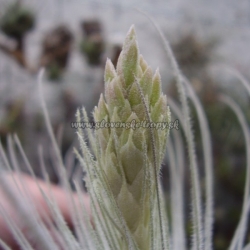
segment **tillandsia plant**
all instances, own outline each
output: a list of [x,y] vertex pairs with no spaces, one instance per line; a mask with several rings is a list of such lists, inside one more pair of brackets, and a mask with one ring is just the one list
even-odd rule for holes
[[[143,58],[139,53],[134,26],[132,26],[127,35],[118,62],[116,70],[111,61],[107,60],[104,77],[105,83],[105,96],[101,95],[98,105],[94,111],[95,127],[97,128],[92,145],[96,160],[89,160],[87,186],[92,188],[101,201],[99,204],[103,210],[107,212],[109,216],[113,218],[110,225],[110,231],[107,237],[110,241],[110,245],[118,249],[156,249],[156,239],[165,248],[165,237],[160,235],[164,233],[161,223],[163,218],[161,201],[162,197],[158,180],[161,165],[165,152],[167,139],[169,131],[168,126],[161,130],[159,125],[170,123],[170,113],[166,96],[162,93],[160,75],[158,69],[154,74]],[[83,134],[80,130],[78,134],[83,148],[83,154],[86,158],[87,149],[84,143]],[[119,235],[112,245],[112,237]],[[77,116],[79,123],[81,119],[78,111]],[[100,129],[100,125],[105,123],[104,127]],[[93,177],[90,173],[94,172]]]
[[[83,202],[82,180],[74,179],[76,193],[71,190],[69,179],[49,118],[42,91],[42,70],[39,79],[41,100],[47,128],[53,145],[55,165],[61,185],[64,188],[70,211],[74,232],[68,227],[59,204],[51,193],[51,188],[44,164],[42,148],[39,148],[39,158],[46,182],[47,194],[43,184],[37,180],[18,138],[14,135],[14,144],[11,136],[7,139],[10,163],[0,143],[0,170],[5,167],[11,171],[11,164],[19,174],[19,160],[15,151],[15,144],[28,170],[35,180],[40,195],[50,212],[50,216],[36,207],[24,180],[16,181],[15,174],[11,176],[14,182],[9,182],[1,170],[0,177],[0,195],[5,194],[14,206],[7,208],[0,198],[0,224],[3,217],[21,249],[62,250],[128,250],[213,250],[213,185],[211,144],[208,124],[202,106],[186,78],[181,73],[168,43],[163,37],[161,31],[157,28],[162,38],[166,52],[170,59],[180,96],[182,110],[169,96],[168,102],[174,115],[179,119],[186,139],[189,158],[191,186],[192,235],[190,243],[186,243],[184,204],[183,169],[187,164],[184,157],[184,144],[180,133],[174,130],[168,137],[169,128],[161,125],[170,123],[170,114],[166,97],[162,92],[160,75],[158,69],[154,74],[139,52],[133,25],[127,35],[116,68],[107,60],[104,77],[105,85],[105,92],[94,111],[94,131],[83,129],[89,121],[85,108],[77,111],[78,133],[82,154],[75,149],[74,151],[86,175],[85,180],[90,201],[91,214]],[[219,94],[219,99],[235,112],[243,131],[246,142],[247,160],[247,169],[244,200],[240,221],[229,248],[231,250],[250,250],[250,242],[245,247],[245,239],[250,203],[249,195],[250,185],[250,134],[246,118],[237,103],[227,96]],[[203,213],[200,180],[188,105],[188,96],[194,104],[199,122],[202,140],[202,148],[204,152],[205,186],[205,204]],[[171,210],[171,223],[168,223],[165,208],[165,200],[159,180],[161,164],[164,157],[167,141],[169,145],[167,150],[170,169],[170,189],[171,197],[169,206]],[[250,96],[250,84],[240,75],[234,74],[240,81]],[[11,249],[0,237],[0,248],[7,250]],[[11,216],[7,209],[16,211]],[[20,218],[16,221],[17,213]]]

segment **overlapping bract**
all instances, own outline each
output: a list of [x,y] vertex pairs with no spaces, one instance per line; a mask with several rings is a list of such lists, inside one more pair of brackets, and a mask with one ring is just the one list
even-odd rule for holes
[[[143,58],[139,53],[134,26],[132,26],[127,35],[118,62],[116,70],[111,61],[107,60],[104,79],[105,81],[105,96],[101,95],[98,106],[94,111],[95,122],[99,122],[103,121],[113,123],[113,128],[108,127],[97,130],[96,134],[100,147],[100,159],[97,159],[104,170],[112,193],[118,205],[122,215],[136,243],[140,249],[150,249],[150,225],[149,220],[151,207],[150,206],[150,194],[155,200],[155,192],[156,188],[153,179],[153,168],[157,166],[157,173],[159,174],[161,163],[164,155],[168,133],[168,129],[160,129],[152,128],[156,123],[163,122],[170,123],[170,113],[167,103],[167,99],[161,90],[161,79],[158,69],[154,74]],[[148,179],[151,175],[151,185],[148,185]],[[156,157],[152,154],[155,147]],[[132,124],[134,128],[127,128]],[[152,133],[154,138],[154,144],[152,141]],[[149,119],[147,112],[149,111]]]

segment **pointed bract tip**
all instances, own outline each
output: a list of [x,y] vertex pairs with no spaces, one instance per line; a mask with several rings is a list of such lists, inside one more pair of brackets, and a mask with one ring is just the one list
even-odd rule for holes
[[132,32],[135,34],[136,33],[135,30],[135,26],[136,25],[132,24],[129,30],[129,33]]
[[135,38],[136,36],[135,26],[133,25],[132,25],[129,30],[126,36],[126,39],[124,40],[131,40]]
[[153,79],[159,79],[159,81],[161,81],[161,77],[160,73],[159,68],[157,68],[154,75]]
[[106,63],[105,67],[105,71],[104,78],[105,82],[111,81],[116,75],[115,67],[114,66],[112,62],[108,57]]
[[110,58],[107,58],[105,66],[105,70],[106,69],[111,67],[112,69],[113,64]]

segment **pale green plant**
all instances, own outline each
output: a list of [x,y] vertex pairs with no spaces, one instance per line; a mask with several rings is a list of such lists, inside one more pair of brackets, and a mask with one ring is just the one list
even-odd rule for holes
[[[160,182],[160,169],[165,153],[169,130],[139,127],[135,128],[101,128],[93,132],[89,130],[85,131],[79,127],[78,133],[81,149],[81,153],[75,149],[75,153],[81,163],[83,169],[87,174],[85,179],[91,203],[91,216],[94,226],[90,222],[90,217],[82,200],[82,191],[79,181],[74,180],[76,191],[80,201],[80,209],[74,202],[67,175],[64,165],[52,128],[42,93],[41,98],[46,123],[55,153],[57,171],[59,175],[61,184],[67,192],[76,236],[72,234],[65,221],[53,198],[41,192],[53,215],[53,221],[47,218],[52,230],[57,232],[62,243],[59,248],[32,206],[28,205],[29,197],[20,191],[20,197],[14,194],[11,186],[6,182],[4,175],[0,175],[2,187],[17,207],[26,225],[27,230],[38,243],[41,249],[120,249],[183,250],[187,249],[198,250],[208,250],[213,249],[213,167],[210,137],[208,123],[201,104],[188,81],[182,74],[175,59],[168,43],[156,25],[163,42],[165,50],[170,59],[180,96],[181,107],[169,97],[168,102],[174,116],[178,118],[186,138],[191,176],[192,238],[191,244],[187,247],[183,207],[184,201],[184,168],[187,164],[184,160],[184,143],[179,131],[174,130],[168,142],[168,156],[170,168],[171,210],[171,224],[167,220],[166,201]],[[111,124],[115,122],[122,124],[134,121],[150,123],[165,122],[170,122],[170,112],[167,104],[167,97],[162,93],[160,75],[158,69],[155,75],[139,53],[134,26],[127,34],[116,70],[109,59],[107,60],[104,79],[105,83],[105,93],[100,98],[98,105],[93,112],[96,125],[103,120]],[[221,95],[221,100],[232,108],[235,112],[243,129],[246,140],[247,172],[243,210],[239,224],[229,249],[250,250],[250,243],[244,247],[244,242],[250,203],[249,195],[250,151],[250,136],[247,122],[238,105],[228,97]],[[205,175],[205,210],[202,209],[201,188],[188,102],[188,96],[194,104],[199,120],[203,146]],[[5,219],[22,249],[33,249],[26,237],[0,205],[0,213]],[[19,173],[12,136],[8,141],[10,156],[10,164],[1,146],[0,148],[1,164],[10,169],[12,165]],[[32,176],[36,178],[16,135],[14,140],[25,163]],[[84,108],[76,112],[77,122],[90,122]],[[45,171],[41,148],[40,150],[41,166],[48,186],[49,182]],[[240,76],[241,81],[250,95],[249,83]],[[2,249],[10,249],[4,242],[0,241]],[[42,71],[39,77],[40,88],[42,88]]]
[[[158,228],[155,224],[154,213],[156,208],[159,212],[159,219],[157,223],[161,224],[163,218],[160,201],[161,197],[158,178],[161,164],[165,153],[168,129],[156,129],[141,126],[129,129],[123,128],[106,128],[97,130],[95,134],[95,141],[90,137],[95,155],[97,161],[89,160],[87,173],[93,171],[99,178],[90,177],[87,181],[90,190],[90,179],[94,187],[94,191],[101,201],[99,206],[113,216],[118,232],[111,231],[109,236],[111,245],[113,236],[122,233],[114,245],[120,249],[126,249],[130,247],[142,249],[148,249],[155,248],[155,243],[153,239],[157,239],[159,234],[164,233],[163,225],[159,226],[159,230],[153,230]],[[96,125],[103,120],[109,123],[124,124],[135,122],[139,125],[145,123],[170,123],[170,112],[167,106],[166,96],[162,94],[160,76],[158,71],[153,75],[152,71],[143,58],[139,53],[134,26],[132,27],[126,37],[116,71],[110,60],[107,61],[105,71],[105,98],[101,95],[98,106],[94,111]],[[78,132],[84,157],[89,154],[83,138],[83,131]],[[164,236],[160,236],[163,248],[168,248]],[[77,116],[78,123],[82,122],[78,111]]]

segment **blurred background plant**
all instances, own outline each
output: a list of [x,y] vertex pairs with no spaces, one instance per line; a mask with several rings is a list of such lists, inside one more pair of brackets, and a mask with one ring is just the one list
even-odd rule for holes
[[101,57],[103,53],[105,48],[103,35],[102,34],[102,29],[101,24],[99,20],[89,20],[87,21],[83,21],[81,26],[84,36],[83,40],[81,43],[81,51],[87,58],[89,64],[94,66],[95,65],[100,65],[101,63]]
[[60,79],[62,72],[66,69],[71,50],[73,35],[69,29],[65,26],[61,25],[48,32],[45,36],[42,46],[43,47],[40,62],[40,67],[45,67],[47,70],[48,78],[51,80],[56,80]]
[[16,47],[14,51],[11,51],[11,53],[15,58],[22,66],[26,66],[26,63],[24,55],[24,40],[27,33],[33,29],[35,25],[35,15],[32,11],[27,8],[23,6],[20,0],[10,4],[7,8],[4,13],[1,17],[0,24],[0,28],[4,34],[13,39],[16,43]]

